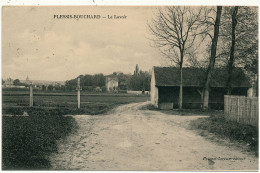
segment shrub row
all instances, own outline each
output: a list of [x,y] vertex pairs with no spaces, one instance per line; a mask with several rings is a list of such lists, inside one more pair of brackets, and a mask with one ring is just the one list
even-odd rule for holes
[[71,117],[66,117],[62,116],[64,112],[58,109],[46,109],[24,108],[10,108],[8,109],[3,109],[3,112],[10,113],[14,115],[19,115],[23,114],[23,111],[27,111],[30,116],[14,116],[10,117],[6,116],[3,116],[2,121],[2,170],[32,170],[49,169],[51,165],[47,157],[53,152],[57,152],[57,145],[56,141],[63,138],[69,134],[77,126],[75,120]]
[[45,103],[44,105],[40,105],[39,107],[36,106],[32,108],[28,107],[25,107],[29,105],[25,105],[19,104],[19,106],[13,107],[15,106],[9,107],[10,106],[4,107],[3,106],[2,113],[2,114],[19,115],[23,115],[26,111],[29,115],[34,116],[32,115],[50,116],[57,115],[55,116],[68,115],[78,115],[82,114],[95,115],[104,113],[112,109],[116,106],[121,104],[114,104],[98,103],[94,103],[82,104],[80,109],[77,108],[76,104],[72,105],[65,104],[63,105],[54,105],[57,107],[53,107],[52,108],[53,104],[47,104]]

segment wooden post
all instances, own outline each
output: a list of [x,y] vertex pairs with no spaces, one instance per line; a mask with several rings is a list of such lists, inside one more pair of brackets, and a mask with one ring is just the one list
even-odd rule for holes
[[[224,95],[224,114],[228,114],[227,113],[227,97],[228,96]],[[225,116],[226,116],[227,115],[225,115]]]
[[80,90],[78,90],[77,93],[78,106],[79,109],[80,107]]
[[238,95],[237,100],[237,122],[240,122],[240,108],[239,110],[240,106],[240,97]]
[[31,82],[30,87],[30,101],[29,106],[32,107],[33,107],[33,87]]
[[78,110],[80,107],[80,89],[81,91],[80,82],[80,78],[78,78],[77,85],[77,89],[76,87],[77,92],[77,96],[78,106]]

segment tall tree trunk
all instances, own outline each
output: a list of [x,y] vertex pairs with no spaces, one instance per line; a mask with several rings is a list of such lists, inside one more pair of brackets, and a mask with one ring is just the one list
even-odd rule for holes
[[179,109],[182,109],[183,99],[183,78],[182,73],[183,67],[182,69],[183,64],[183,60],[184,54],[182,50],[181,49],[181,54],[180,69],[180,85],[179,100]]
[[231,85],[232,75],[234,62],[234,58],[235,44],[236,39],[235,36],[235,31],[237,23],[237,18],[238,6],[235,6],[232,14],[232,42],[230,50],[230,58],[228,62],[228,77],[226,85],[227,93],[229,96],[231,93],[231,88],[232,90]]
[[179,100],[179,109],[182,109],[183,97],[183,88],[182,75],[182,67],[180,67],[180,87]]
[[211,53],[209,65],[207,70],[205,86],[204,87],[204,92],[203,107],[204,109],[208,109],[209,97],[210,83],[212,72],[213,68],[214,69],[216,54],[219,31],[220,19],[221,18],[222,6],[218,6],[217,8],[217,12],[216,17],[214,28],[214,36],[212,42],[211,49]]

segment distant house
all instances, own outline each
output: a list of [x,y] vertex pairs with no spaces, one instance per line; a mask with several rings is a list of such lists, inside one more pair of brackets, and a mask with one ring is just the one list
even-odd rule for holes
[[2,86],[4,88],[26,88],[26,87],[22,85],[18,85],[14,84],[14,81],[16,81],[10,78],[7,78],[7,79]]
[[106,76],[106,88],[108,92],[117,92],[118,90],[118,86],[119,80],[117,75],[113,74],[111,75]]
[[[179,68],[175,67],[153,67],[152,71],[151,86],[151,100],[153,104],[161,109],[170,109],[178,107],[180,79],[179,74]],[[205,79],[206,74],[205,69],[197,68],[183,68],[183,108],[200,108],[202,104],[202,91]],[[213,109],[223,109],[224,100],[224,96],[226,93],[225,87],[227,79],[227,70],[218,68],[214,70],[210,84],[211,87],[209,99],[209,107]],[[235,68],[233,72],[232,81],[231,86],[232,84],[232,95],[240,95],[247,96],[248,91],[251,86],[248,79],[240,68]]]
[[13,88],[14,86],[13,81],[14,83],[14,80],[10,78],[6,78],[8,79],[4,82],[3,87],[4,88]]

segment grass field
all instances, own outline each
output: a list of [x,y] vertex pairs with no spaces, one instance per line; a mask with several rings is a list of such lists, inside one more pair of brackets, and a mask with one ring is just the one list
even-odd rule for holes
[[[128,94],[92,93],[81,93],[81,110],[78,110],[79,113],[84,114],[90,114],[92,115],[104,113],[119,105],[124,104],[135,102],[142,102],[150,100],[149,95],[138,95]],[[56,92],[35,92],[33,97],[34,103],[34,107],[47,108],[65,108],[73,110],[77,108],[77,97],[76,92],[62,92],[64,93]],[[4,91],[2,94],[2,98],[3,114],[13,114],[9,110],[14,107],[18,109],[30,106],[29,105],[29,92],[23,91],[13,92],[15,91]]]
[[[57,140],[62,139],[71,133],[72,131],[77,129],[77,125],[73,117],[64,116],[62,115],[90,114],[88,115],[104,114],[118,105],[136,102],[141,102],[149,100],[149,95],[115,94],[93,93],[82,93],[81,98],[81,108],[77,110],[77,96],[75,92],[34,92],[34,108],[29,108],[29,92],[25,91],[2,91],[2,115],[13,115],[11,116],[2,116],[2,170],[48,170],[51,166],[48,158],[50,154],[57,151]],[[25,111],[30,116],[16,116],[19,115],[23,115]]]
[[229,121],[224,118],[224,114],[214,114],[207,118],[200,118],[191,122],[190,124],[193,130],[194,129],[200,129],[199,134],[204,137],[207,132],[212,133],[216,135],[221,139],[229,139],[230,141],[234,141],[241,142],[250,148],[247,150],[258,156],[258,127],[253,126],[240,123],[232,121]]

